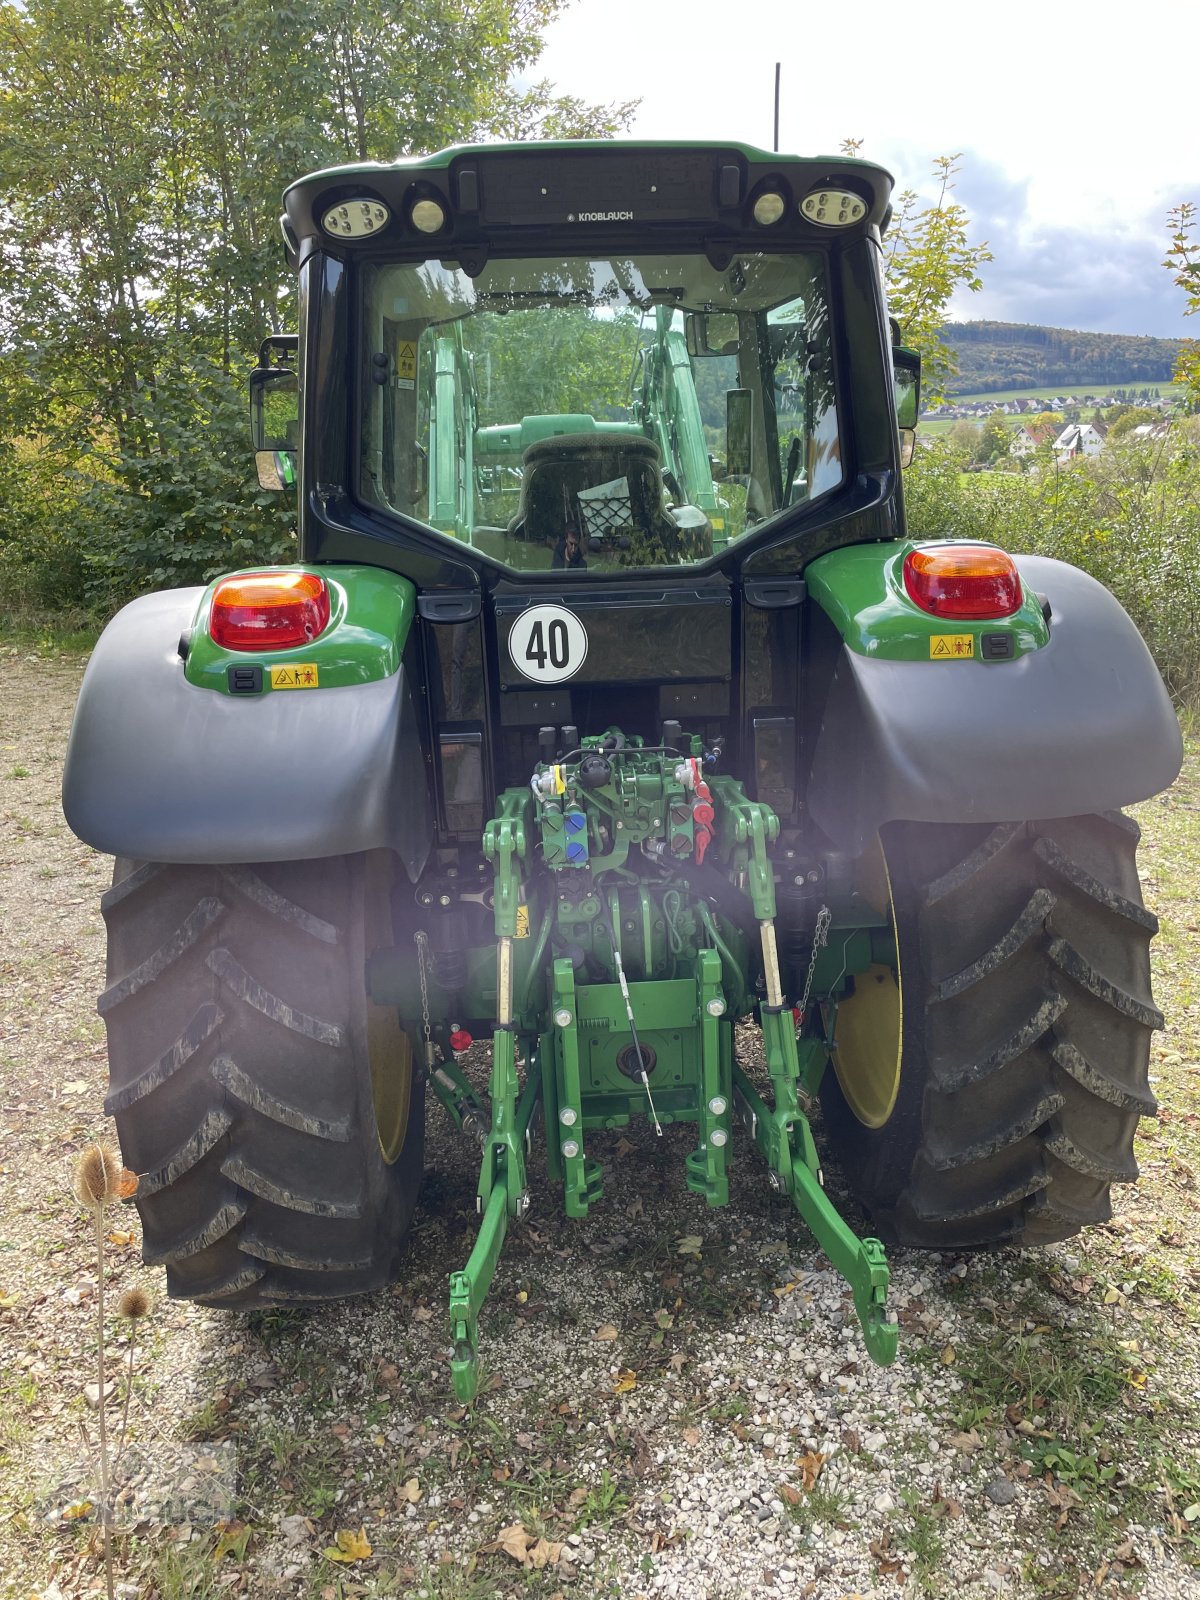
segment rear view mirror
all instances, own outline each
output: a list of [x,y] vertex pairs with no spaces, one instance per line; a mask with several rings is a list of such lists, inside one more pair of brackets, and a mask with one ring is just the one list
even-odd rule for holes
[[714,313],[688,313],[685,318],[686,342],[689,355],[693,357],[707,357],[737,355],[740,345],[740,328],[738,314],[731,312]]
[[917,351],[901,346],[894,346],[893,353],[894,402],[900,439],[900,465],[905,468],[911,464],[915,451],[916,435],[920,406],[920,356]]
[[733,478],[749,477],[751,469],[752,392],[748,389],[730,389],[726,395],[726,475]]
[[277,491],[293,487],[296,481],[295,464],[295,452],[287,450],[257,450],[255,454],[257,476],[260,487],[267,490]]
[[915,350],[900,346],[893,348],[894,399],[898,426],[902,429],[915,429],[919,418],[921,357]]
[[299,442],[299,396],[297,372],[294,367],[274,364],[278,360],[286,361],[297,347],[296,335],[283,335],[265,341],[259,352],[259,365],[250,375],[251,432],[260,487],[268,489],[283,489],[295,483],[295,460]]
[[298,446],[299,406],[297,375],[294,370],[283,368],[258,368],[251,373],[250,384],[252,441],[256,450],[277,449],[295,450]]

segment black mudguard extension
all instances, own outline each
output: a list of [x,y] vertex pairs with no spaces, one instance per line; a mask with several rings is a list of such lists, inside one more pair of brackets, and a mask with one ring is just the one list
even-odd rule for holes
[[113,619],[98,642],[84,677],[68,746],[63,786],[63,808],[71,829],[89,845],[113,855],[173,863],[220,863],[306,859],[387,847],[395,851],[414,881],[425,862],[433,838],[433,815],[412,693],[404,666],[387,678],[358,686],[235,697],[189,685],[176,647],[204,591],[194,588],[157,593],[132,602]]
[[838,847],[857,855],[885,821],[988,822],[1076,815],[1118,808],[1161,792],[1178,776],[1183,752],[1178,721],[1150,653],[1124,610],[1105,588],[1079,569],[1046,557],[1019,557],[1024,584],[1051,600],[1052,613],[1050,644],[1013,662],[887,662],[841,649],[817,738],[807,798],[812,818]]

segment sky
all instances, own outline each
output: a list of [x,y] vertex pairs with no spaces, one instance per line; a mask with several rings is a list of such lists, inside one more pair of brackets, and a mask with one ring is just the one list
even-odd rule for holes
[[870,0],[578,0],[549,30],[535,76],[549,78],[558,91],[592,101],[641,100],[630,133],[647,138],[732,139],[772,147],[775,62],[781,62],[780,149],[802,155],[836,152],[847,136],[863,140],[860,154],[892,170],[899,187],[932,195],[932,158],[961,153],[955,193],[973,218],[971,237],[993,251],[981,291],[956,298],[950,315],[1108,332],[1200,338],[1200,317],[1184,318],[1184,297],[1161,264],[1169,242],[1166,213],[1183,199],[1200,203],[1200,7],[1194,0],[1098,0],[1068,5],[899,4]]

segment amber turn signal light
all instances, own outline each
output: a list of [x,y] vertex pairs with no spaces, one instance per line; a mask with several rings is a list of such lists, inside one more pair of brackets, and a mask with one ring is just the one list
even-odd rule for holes
[[931,546],[914,550],[906,556],[903,567],[904,588],[917,606],[939,618],[968,620],[993,619],[1013,615],[1023,603],[1022,584],[1013,559],[1004,550],[975,542]]
[[331,604],[325,579],[312,572],[268,571],[231,576],[220,581],[214,590],[208,630],[215,643],[225,648],[240,651],[262,651],[303,646],[322,632],[330,620]]

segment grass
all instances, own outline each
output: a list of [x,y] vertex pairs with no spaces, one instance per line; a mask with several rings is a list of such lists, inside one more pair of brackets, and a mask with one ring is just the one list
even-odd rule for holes
[[922,1504],[919,1495],[912,1490],[900,1489],[900,1496],[908,1511],[908,1521],[899,1521],[895,1529],[896,1544],[911,1557],[910,1567],[911,1575],[925,1595],[935,1591],[935,1582],[941,1570],[945,1553],[945,1542],[942,1535],[944,1523],[934,1510]]
[[27,1374],[14,1374],[0,1382],[0,1459],[6,1458],[7,1451],[23,1437],[27,1426],[27,1420],[24,1414],[38,1399],[38,1387],[36,1381]]
[[600,1481],[589,1490],[579,1508],[577,1527],[582,1528],[593,1524],[606,1525],[623,1515],[628,1508],[628,1497],[620,1491],[617,1482],[606,1467],[602,1469]]
[[294,1487],[290,1495],[297,1511],[315,1520],[322,1518],[333,1508],[343,1487],[342,1477],[338,1469],[338,1460],[333,1451],[322,1451],[315,1448],[306,1451],[285,1463],[277,1463],[282,1468],[285,1464]]
[[[985,419],[979,418],[932,418],[920,420],[919,429],[921,434],[936,437],[940,437],[949,433],[961,423],[965,422],[969,426],[979,425]],[[1000,417],[1004,426],[1014,431],[1025,423],[1030,418],[1015,415],[1007,416]]]
[[[493,1574],[468,1569],[457,1563],[448,1563],[433,1567],[424,1566],[414,1579],[403,1580],[397,1573],[392,1579],[396,1587],[372,1587],[365,1590],[359,1587],[360,1580],[337,1580],[331,1592],[325,1587],[329,1580],[326,1572],[322,1571],[319,1578],[314,1578],[310,1593],[313,1600],[325,1600],[330,1592],[338,1600],[350,1595],[396,1595],[408,1600],[489,1600],[500,1591]],[[556,1578],[547,1588],[544,1575],[532,1572],[523,1575],[522,1591],[529,1596],[541,1590],[546,1593],[561,1586]]]
[[947,403],[954,405],[967,405],[987,403],[1001,403],[1017,399],[1049,399],[1060,396],[1083,399],[1090,395],[1102,400],[1118,389],[1137,392],[1143,388],[1156,389],[1164,400],[1175,399],[1182,391],[1182,386],[1167,382],[1133,381],[1104,386],[1093,381],[1089,383],[1070,385],[1042,385],[982,393],[958,394],[947,396]]
[[1091,1451],[1084,1454],[1072,1450],[1055,1438],[1049,1441],[1039,1441],[1028,1447],[1026,1458],[1033,1464],[1040,1476],[1047,1472],[1077,1491],[1081,1489],[1099,1489],[1111,1483],[1118,1476],[1119,1466],[1111,1458],[1111,1452],[1102,1446],[1099,1452]]
[[[1016,1406],[1031,1420],[1047,1418],[1070,1439],[1085,1440],[1104,1427],[1105,1416],[1121,1403],[1130,1366],[1128,1354],[1119,1348],[1117,1340],[1101,1327],[1090,1332],[1056,1321],[1037,1320],[1034,1331],[999,1331],[980,1340],[973,1350],[964,1353],[959,1372],[971,1381],[975,1398],[984,1396],[1001,1411]],[[1056,1317],[1052,1309],[1042,1304],[1043,1319]]]
[[[574,1482],[572,1474],[549,1461],[545,1464],[530,1463],[524,1468],[523,1476],[509,1479],[506,1485],[507,1492],[518,1505],[549,1506],[557,1503],[568,1491],[568,1486]],[[597,1491],[589,1491],[588,1500],[592,1501]]]
[[0,647],[13,647],[43,655],[86,653],[93,648],[104,623],[89,613],[70,609],[61,613],[45,613],[9,610],[0,612]]
[[844,1524],[851,1502],[850,1494],[837,1476],[827,1470],[822,1473],[812,1488],[795,1503],[785,1502],[791,1520],[807,1529],[818,1525],[835,1526]]
[[753,1414],[753,1404],[744,1394],[734,1394],[717,1402],[709,1408],[709,1414],[715,1421],[734,1421],[741,1422],[746,1420]]
[[163,1541],[159,1544],[153,1565],[156,1592],[161,1600],[206,1600],[224,1590],[223,1576],[212,1560],[215,1540],[210,1537],[180,1545]]
[[217,1408],[217,1403],[215,1398],[208,1401],[180,1422],[180,1435],[189,1442],[200,1442],[210,1440],[225,1430],[226,1424],[225,1418]]

